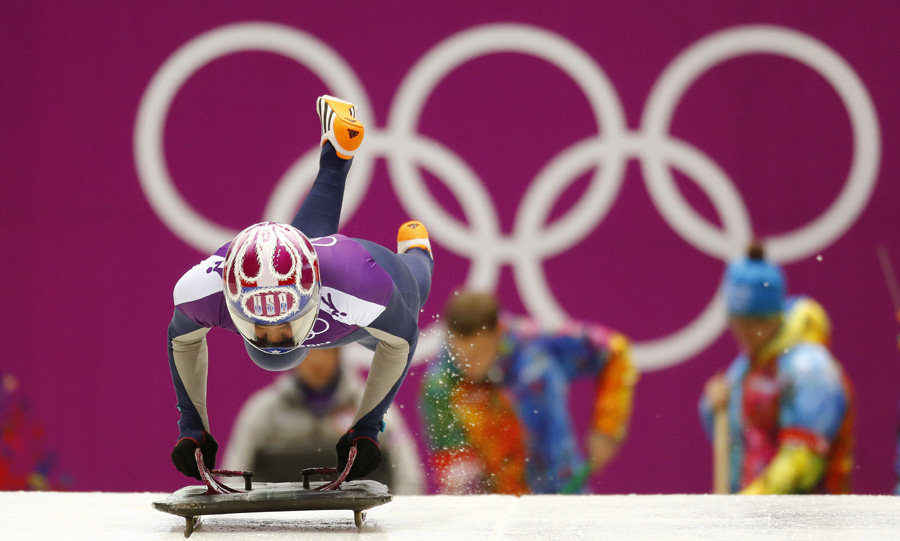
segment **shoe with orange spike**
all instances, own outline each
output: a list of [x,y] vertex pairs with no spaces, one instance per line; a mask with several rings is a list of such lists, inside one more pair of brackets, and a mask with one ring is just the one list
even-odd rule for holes
[[362,142],[364,135],[364,127],[361,121],[356,119],[356,106],[349,102],[327,95],[323,95],[317,99],[317,111],[321,124],[321,145],[327,141],[331,142],[340,158],[351,159]]
[[428,232],[424,225],[418,221],[408,221],[400,226],[397,238],[398,247],[397,252],[399,254],[405,253],[412,248],[419,248],[423,249],[433,258]]

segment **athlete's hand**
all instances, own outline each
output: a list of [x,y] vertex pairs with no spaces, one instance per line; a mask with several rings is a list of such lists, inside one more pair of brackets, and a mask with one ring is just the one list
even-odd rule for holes
[[706,396],[709,401],[710,405],[714,411],[727,408],[731,391],[730,384],[725,374],[720,373],[714,376],[707,381],[704,391]]
[[357,454],[346,480],[350,481],[365,477],[376,470],[382,462],[382,453],[376,440],[366,437],[355,437],[352,431],[344,434],[339,440],[336,446],[337,458],[337,472],[342,472],[346,466],[351,446],[357,448]]
[[198,480],[202,480],[200,474],[194,452],[198,447],[201,449],[205,466],[211,470],[215,467],[215,461],[218,448],[218,444],[211,434],[207,432],[203,432],[199,442],[196,439],[188,437],[182,438],[176,444],[171,454],[171,458],[173,463],[180,472],[187,476],[192,477]]

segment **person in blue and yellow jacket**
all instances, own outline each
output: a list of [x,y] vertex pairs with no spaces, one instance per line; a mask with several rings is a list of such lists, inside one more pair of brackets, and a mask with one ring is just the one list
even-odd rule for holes
[[[584,491],[587,480],[607,466],[623,440],[631,414],[633,390],[637,377],[626,338],[599,325],[569,322],[556,329],[542,329],[530,319],[501,314],[494,295],[464,291],[451,297],[444,314],[449,337],[438,357],[430,362],[423,383],[422,404],[431,464],[440,493],[575,493]],[[569,407],[569,387],[579,377],[596,381],[595,400],[584,409],[592,418],[582,451]]]
[[731,330],[742,351],[724,374],[719,374],[708,381],[699,407],[706,432],[711,435],[713,410],[726,409],[728,418],[730,491],[745,494],[849,493],[853,456],[853,436],[854,408],[851,386],[840,364],[829,351],[831,330],[828,316],[820,304],[808,297],[786,297],[785,277],[781,268],[765,259],[762,246],[752,245],[746,257],[730,262],[723,283]]
[[894,491],[894,495],[900,496],[900,427],[898,427],[897,435],[898,433],[895,465],[895,473],[896,485]]

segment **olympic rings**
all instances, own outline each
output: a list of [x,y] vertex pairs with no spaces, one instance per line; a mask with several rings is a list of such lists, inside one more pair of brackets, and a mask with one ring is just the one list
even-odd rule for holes
[[[802,228],[765,239],[774,260],[787,263],[814,254],[833,243],[854,223],[870,198],[878,173],[881,150],[879,124],[871,98],[857,74],[835,51],[809,36],[787,28],[771,26],[741,26],[720,31],[695,42],[673,60],[653,86],[638,131],[627,131],[624,109],[609,78],[587,53],[565,38],[541,28],[518,24],[491,24],[468,29],[439,42],[410,69],[395,94],[385,129],[374,125],[366,91],[343,59],[319,39],[296,29],[275,24],[241,23],[221,27],[199,36],[176,51],[155,74],[142,99],[135,126],[134,151],[141,185],[154,210],[173,232],[197,250],[211,252],[232,238],[235,233],[200,216],[181,198],[166,168],[161,136],[169,107],[177,92],[194,73],[213,60],[240,51],[266,51],[291,58],[315,71],[335,94],[353,96],[367,129],[366,151],[356,158],[342,218],[349,220],[365,194],[377,157],[386,159],[394,190],[403,207],[429,216],[428,226],[434,241],[472,262],[466,286],[481,289],[495,289],[502,265],[511,264],[518,290],[528,311],[544,323],[555,323],[568,316],[553,296],[541,262],[578,244],[604,219],[620,191],[628,159],[639,160],[650,198],[667,224],[693,248],[723,261],[737,254],[752,236],[750,216],[738,191],[726,172],[698,149],[667,134],[676,105],[695,80],[718,63],[749,54],[781,55],[809,66],[830,82],[847,109],[853,130],[854,151],[849,175],[838,197],[827,210]],[[449,73],[477,57],[509,51],[532,56],[558,67],[577,84],[590,104],[599,133],[558,152],[537,174],[522,199],[511,234],[503,235],[495,206],[480,178],[464,160],[439,143],[417,133],[417,125],[428,96]],[[634,356],[640,370],[669,367],[703,350],[722,333],[727,317],[719,291],[695,319],[672,335],[634,344]],[[288,221],[316,175],[318,150],[314,148],[301,156],[276,187],[265,210],[264,220]],[[672,178],[671,168],[689,176],[713,203],[723,228],[706,221],[688,205]],[[466,224],[452,217],[425,187],[419,168],[427,170],[444,183],[463,208]],[[552,205],[572,182],[594,169],[586,193],[565,215],[547,224]],[[440,342],[437,333],[425,331],[419,345],[419,360],[433,354]]]

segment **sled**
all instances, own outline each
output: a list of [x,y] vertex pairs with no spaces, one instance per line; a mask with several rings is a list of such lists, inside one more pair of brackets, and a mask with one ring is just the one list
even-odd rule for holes
[[[205,486],[195,485],[185,487],[175,492],[164,500],[153,502],[153,507],[158,510],[185,518],[184,537],[189,537],[200,524],[202,516],[239,513],[285,511],[326,510],[349,510],[353,512],[355,526],[361,528],[368,509],[390,502],[392,498],[384,484],[369,480],[344,481],[356,456],[356,448],[352,447],[348,459],[348,464],[340,474],[335,468],[309,468],[302,471],[302,483],[252,483],[253,472],[231,470],[207,469],[199,449],[195,450],[199,470]],[[321,482],[310,482],[311,475],[338,475],[334,480]],[[244,478],[244,483],[226,483],[218,480],[216,476]]]

